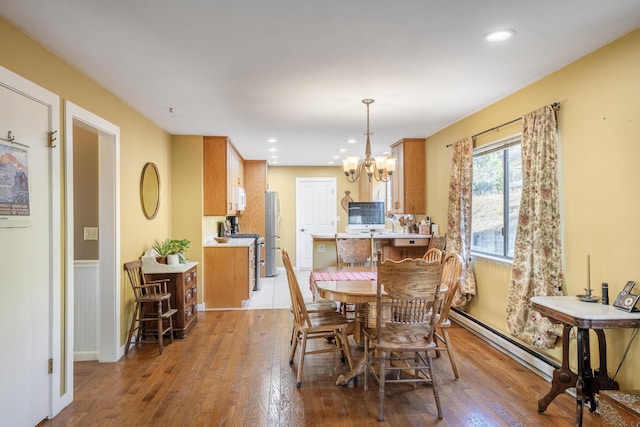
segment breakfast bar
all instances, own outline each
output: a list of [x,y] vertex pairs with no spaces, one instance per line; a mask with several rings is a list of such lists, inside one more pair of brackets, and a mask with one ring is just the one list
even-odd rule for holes
[[[374,255],[381,251],[384,259],[392,259],[399,260],[405,258],[415,258],[422,257],[426,251],[429,244],[430,236],[423,234],[390,232],[384,231],[383,232],[365,233],[338,233],[337,238],[372,238],[373,250]],[[313,270],[325,267],[331,267],[336,265],[336,253],[335,234],[312,234],[313,242]]]

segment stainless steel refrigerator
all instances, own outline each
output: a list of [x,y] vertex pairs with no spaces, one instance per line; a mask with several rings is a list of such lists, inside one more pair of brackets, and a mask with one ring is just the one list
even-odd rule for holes
[[266,191],[265,214],[266,224],[265,247],[265,275],[268,277],[272,277],[277,275],[277,259],[279,248],[279,238],[280,208],[278,196],[276,192]]

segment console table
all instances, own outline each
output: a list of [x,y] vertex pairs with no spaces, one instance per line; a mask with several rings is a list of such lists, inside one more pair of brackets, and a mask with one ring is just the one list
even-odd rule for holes
[[[531,298],[533,308],[553,321],[564,324],[562,340],[562,366],[553,372],[552,385],[551,390],[542,398],[538,402],[538,412],[542,413],[555,398],[567,389],[572,387],[576,387],[576,413],[575,426],[581,426],[583,406],[586,402],[592,412],[596,409],[595,394],[602,390],[614,390],[619,388],[618,384],[608,376],[606,364],[606,341],[603,329],[620,328],[640,328],[640,312],[625,312],[612,306],[596,303],[582,302],[575,296],[542,296]],[[594,330],[598,338],[599,344],[600,367],[593,372],[591,368],[590,356],[589,333],[590,328]],[[569,364],[569,334],[572,327],[577,327],[577,374],[571,371]]]

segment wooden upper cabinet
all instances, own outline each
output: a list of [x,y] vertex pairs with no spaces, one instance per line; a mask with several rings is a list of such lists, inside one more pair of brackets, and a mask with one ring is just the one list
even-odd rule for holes
[[391,211],[394,213],[417,214],[426,214],[426,182],[425,159],[425,140],[420,138],[406,138],[398,141],[391,146],[391,156],[397,159],[396,169],[391,181]]
[[204,136],[203,141],[203,171],[204,209],[203,216],[224,216],[237,214],[236,187],[242,186],[244,182],[243,171],[243,160],[227,136]]

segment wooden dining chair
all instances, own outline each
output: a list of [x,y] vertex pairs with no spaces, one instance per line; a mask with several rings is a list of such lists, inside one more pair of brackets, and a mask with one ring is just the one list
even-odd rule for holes
[[455,361],[454,349],[447,330],[451,327],[451,321],[449,318],[449,314],[453,300],[462,279],[462,272],[463,258],[458,252],[450,252],[445,257],[443,261],[443,268],[441,284],[441,288],[446,290],[441,300],[441,304],[438,310],[438,316],[434,333],[434,339],[436,343],[436,355],[440,358],[440,352],[446,351],[449,358],[454,373],[455,379],[459,378],[457,367]]
[[[379,383],[379,397],[378,420],[382,421],[384,417],[383,413],[386,383],[408,383],[428,385],[432,389],[436,405],[438,418],[443,418],[437,386],[432,366],[431,353],[435,350],[434,332],[442,271],[442,263],[428,263],[422,259],[404,259],[400,261],[386,260],[378,264],[378,272],[375,327],[371,326],[365,330],[364,351],[365,358],[364,389],[368,391],[368,377],[370,372]],[[375,368],[379,363],[379,373]]]
[[159,353],[162,355],[164,335],[168,335],[173,343],[173,316],[177,314],[177,309],[171,307],[171,293],[167,292],[166,283],[169,279],[165,279],[147,282],[144,277],[141,259],[123,264],[133,290],[135,301],[133,314],[124,354],[127,354],[131,345],[134,333],[136,337],[134,345],[143,342],[152,343],[158,343]]
[[[306,307],[308,313],[317,313],[338,312],[338,307],[335,301],[326,300],[306,301],[305,299],[304,303]],[[295,284],[295,286],[299,286],[295,272],[292,268],[285,268],[287,276],[287,280],[289,285]],[[291,335],[290,344],[293,344],[294,335],[295,331],[295,325],[293,325]],[[290,309],[292,313],[294,309],[293,304],[293,297],[291,297],[292,303]],[[333,338],[329,338],[330,342]]]
[[337,265],[338,267],[351,266],[362,266],[367,265],[372,262],[372,252],[373,242],[372,237],[363,238],[357,237],[339,237],[337,233],[335,236],[336,249]]
[[[354,368],[347,334],[353,333],[353,322],[349,320],[343,315],[335,311],[327,311],[310,313],[307,309],[290,260],[287,251],[282,248],[281,252],[287,276],[291,296],[294,319],[294,337],[291,348],[289,363],[293,364],[295,353],[299,346],[298,365],[296,379],[296,387],[300,388],[305,355],[332,352],[341,352],[343,362],[348,361],[349,369]],[[324,340],[324,346],[315,350],[308,350],[307,345],[309,339],[320,339]],[[336,341],[332,343],[327,342],[327,338],[331,338]]]
[[431,263],[441,263],[442,261],[442,252],[440,249],[436,248],[432,248],[427,250],[427,251],[423,257],[424,260]]
[[447,240],[446,237],[446,233],[445,235],[439,236],[432,236],[429,240],[428,249],[436,248],[439,249],[444,252],[446,249],[446,244]]
[[[370,236],[365,238],[357,237],[341,237],[337,234],[335,235],[336,255],[337,267],[362,266],[373,265],[373,238]],[[345,315],[351,318],[355,317],[355,304],[342,303],[339,310]]]

